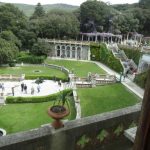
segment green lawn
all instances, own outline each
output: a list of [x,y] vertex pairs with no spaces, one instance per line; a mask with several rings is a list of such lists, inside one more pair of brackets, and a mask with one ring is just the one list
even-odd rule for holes
[[88,72],[89,72],[102,74],[107,73],[95,64],[91,62],[76,61],[64,60],[55,60],[47,59],[45,62],[49,64],[54,64],[66,67],[67,68],[70,70],[73,70],[76,75],[80,77],[84,77],[87,76]]
[[[52,120],[47,114],[47,110],[49,106],[52,106],[53,102],[42,102],[44,103],[39,103],[21,104],[9,104],[4,106],[0,106],[0,128],[4,128],[7,132],[8,133],[13,133],[21,131],[29,130],[30,129],[37,128],[44,124],[48,124],[48,123],[52,122]],[[68,118],[69,119],[74,119],[75,117],[75,111],[72,104],[71,105],[71,112]]]
[[100,86],[93,88],[83,88],[77,89],[78,95],[81,101],[82,117],[89,116],[97,114],[114,110],[134,105],[135,104],[140,100],[139,98],[130,92],[121,84],[114,84],[112,85]]
[[[36,66],[32,65],[34,66],[30,66],[14,67],[0,67],[0,74],[13,74],[17,75],[26,74],[28,76],[32,75],[47,76],[54,76],[62,78],[64,78],[67,76],[64,73],[56,69],[49,68],[41,66]],[[37,71],[38,70],[41,72],[35,72],[33,71]]]

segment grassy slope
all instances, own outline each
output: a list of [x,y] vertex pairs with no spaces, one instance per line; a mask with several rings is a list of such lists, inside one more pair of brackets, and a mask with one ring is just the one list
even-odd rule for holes
[[117,109],[122,108],[136,104],[138,102],[139,98],[138,98],[126,89],[123,85],[119,84],[114,84],[112,85],[101,86],[94,88],[78,89],[77,91],[80,99],[81,101],[82,116],[88,116],[97,114],[105,112],[110,111]]
[[[43,102],[45,103],[40,103],[22,104],[10,104],[3,106],[0,107],[0,128],[4,128],[7,132],[8,133],[13,133],[21,131],[29,130],[30,129],[37,128],[44,124],[48,124],[48,123],[52,122],[52,120],[47,114],[47,110],[49,106],[52,106],[53,102]],[[67,118],[70,119],[74,119],[75,117],[75,111],[72,104],[71,105],[71,112],[69,117]]]
[[103,74],[105,73],[105,71],[98,67],[96,64],[88,62],[76,61],[60,60],[54,60],[48,59],[47,58],[46,63],[53,64],[55,64],[63,66],[69,69],[70,70],[72,70],[73,69],[75,74],[80,77],[86,77],[88,73],[89,72]]
[[[53,76],[65,78],[66,76],[64,73],[58,70],[54,69],[41,66],[25,66],[21,67],[0,67],[0,74],[14,74],[19,75],[23,74],[30,75],[38,75]],[[40,70],[42,72],[33,72],[36,70]]]
[[[47,12],[54,9],[68,11],[72,11],[80,7],[71,5],[63,4],[48,4],[46,5],[42,5],[45,11]],[[16,3],[12,3],[27,15],[27,16],[31,16],[33,14],[35,7],[35,5],[22,4]],[[1,3],[0,1],[0,5],[1,5],[6,3]]]

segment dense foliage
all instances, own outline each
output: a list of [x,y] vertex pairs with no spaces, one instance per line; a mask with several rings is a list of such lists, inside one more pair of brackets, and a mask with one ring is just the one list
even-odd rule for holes
[[121,72],[123,71],[123,68],[118,58],[117,60],[112,53],[112,52],[108,50],[104,44],[98,44],[100,45],[96,44],[92,44],[90,45],[91,53],[91,60],[94,60],[99,61],[105,64],[114,70],[120,73]]
[[[61,93],[55,93],[57,94],[53,94],[46,96],[36,96],[32,97],[34,96],[30,97],[7,97],[6,100],[7,105],[9,102],[9,104],[16,103],[38,103],[52,101],[57,100],[58,96],[59,98]],[[64,95],[66,95],[70,93],[71,92],[73,91],[69,89],[63,91]]]
[[134,82],[142,88],[145,88],[147,77],[147,73],[149,72],[143,72],[145,73],[137,74],[135,77]]
[[124,51],[128,58],[133,60],[138,66],[140,58],[141,57],[141,53],[139,48],[131,48],[123,46],[121,46],[120,44],[119,49],[124,50]]
[[18,48],[15,44],[15,43],[8,41],[7,41],[4,39],[0,38],[0,64],[8,63],[13,62],[16,58],[18,54]]

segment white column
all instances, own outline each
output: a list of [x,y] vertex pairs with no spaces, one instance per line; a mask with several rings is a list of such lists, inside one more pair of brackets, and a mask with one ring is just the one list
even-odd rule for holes
[[82,35],[82,42],[83,40],[83,33]]
[[90,60],[90,54],[91,56],[90,47],[89,45],[88,52],[88,60]]

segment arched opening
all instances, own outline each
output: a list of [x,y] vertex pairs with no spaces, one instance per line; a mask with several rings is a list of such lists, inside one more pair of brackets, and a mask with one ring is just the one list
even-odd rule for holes
[[77,49],[77,59],[81,59],[81,48],[79,46]]
[[58,48],[57,53],[57,57],[60,57],[60,50]]

